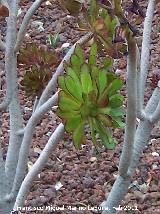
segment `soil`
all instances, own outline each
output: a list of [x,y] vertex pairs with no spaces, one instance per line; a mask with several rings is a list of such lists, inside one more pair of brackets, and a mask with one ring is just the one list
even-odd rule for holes
[[[105,200],[105,195],[107,196],[118,174],[118,163],[122,148],[124,131],[116,129],[114,132],[114,136],[119,142],[115,150],[107,150],[104,148],[99,148],[99,154],[96,153],[88,137],[88,143],[80,150],[76,150],[73,145],[71,138],[66,133],[63,141],[59,142],[57,147],[50,157],[46,165],[33,184],[30,190],[27,198],[25,202],[25,207],[38,207],[49,206],[52,208],[62,208],[62,211],[28,211],[22,212],[26,214],[33,213],[58,213],[63,214],[78,213],[89,214],[94,213],[91,208],[95,207]],[[128,206],[133,209],[129,211],[120,211],[119,214],[127,213],[156,214],[160,213],[160,137],[159,139],[160,131],[158,123],[152,133],[150,140],[145,149],[141,157],[140,163],[132,180],[132,184],[122,204],[123,207]],[[75,19],[65,12],[59,6],[52,4],[48,5],[44,2],[34,15],[30,23],[26,37],[23,46],[27,43],[32,42],[49,46],[47,42],[47,35],[60,32],[60,40],[55,50],[60,53],[61,60],[65,53],[61,48],[64,43],[69,43],[70,47],[85,33],[78,30]],[[36,160],[41,150],[43,149],[51,134],[56,128],[60,121],[51,111],[43,117],[40,125],[36,128],[29,157],[29,165],[31,166]],[[159,58],[160,50],[160,39],[159,24],[160,8],[160,4],[157,4],[154,16],[153,29],[151,37],[152,39],[151,52],[152,54],[145,98],[147,101],[150,96],[153,88],[151,84],[152,73],[160,69],[160,64]],[[24,122],[26,123],[31,115],[33,105],[32,101],[28,99],[22,87],[20,87],[20,99],[24,116]],[[5,157],[9,134],[8,113],[3,113],[2,145],[4,149],[4,157]],[[118,75],[125,80],[126,66],[126,57],[119,59],[115,65]],[[19,16],[19,25],[25,13],[33,1],[26,0],[21,3],[22,12]],[[141,44],[142,29],[143,24],[137,25],[140,32],[138,40]],[[43,23],[43,29],[41,32],[36,25],[37,20]],[[2,19],[1,29],[3,36],[5,32],[5,21]],[[144,12],[146,8],[146,2],[142,0],[140,2]],[[18,74],[21,80],[25,72],[22,68]],[[134,23],[136,17],[130,14],[130,20]],[[5,87],[5,81],[3,86],[2,84],[1,95]],[[127,6],[128,1],[124,1],[124,6]],[[3,54],[0,55],[3,65]],[[125,88],[122,93],[125,95]],[[132,210],[137,207],[138,210]],[[63,210],[63,205],[66,208]]]

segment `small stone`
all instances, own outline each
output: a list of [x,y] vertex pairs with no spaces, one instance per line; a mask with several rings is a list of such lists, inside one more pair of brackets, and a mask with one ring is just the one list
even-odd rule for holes
[[62,189],[60,188],[64,186],[63,185],[60,181],[56,183],[55,188],[58,192],[59,189]]
[[91,162],[93,162],[97,161],[97,157],[92,157],[88,160]]
[[52,5],[50,1],[46,1],[46,5],[49,6],[51,6]]
[[152,156],[159,157],[159,153],[156,152],[152,152]]
[[158,165],[157,164],[153,164],[152,167],[153,170],[157,170],[158,169]]
[[68,48],[70,45],[70,43],[64,43],[61,48],[63,49],[64,48]]
[[50,131],[46,133],[46,136],[50,137],[52,135],[52,131],[51,133]]
[[115,74],[119,76],[121,75],[123,71],[120,69],[116,69]]
[[24,112],[32,111],[32,109],[27,107],[24,107]]

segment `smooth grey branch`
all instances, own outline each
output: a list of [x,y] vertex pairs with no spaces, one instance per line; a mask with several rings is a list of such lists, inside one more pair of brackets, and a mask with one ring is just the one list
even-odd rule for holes
[[58,98],[58,93],[57,93],[53,96],[39,108],[35,110],[28,122],[25,128],[24,136],[23,139],[19,154],[19,158],[17,166],[16,173],[14,180],[13,187],[11,192],[12,193],[10,194],[15,196],[18,192],[25,175],[25,171],[29,152],[30,144],[31,144],[34,130],[38,122],[42,119],[43,115],[49,111],[57,102]]
[[124,143],[120,160],[119,169],[120,174],[121,176],[126,175],[130,163],[133,150],[133,146],[136,128],[137,108],[137,48],[136,43],[134,38],[130,38],[128,42],[128,49],[127,68],[127,98],[128,96],[127,104],[126,123],[125,134]]
[[[152,124],[153,124],[157,123],[160,119],[160,100],[155,111],[150,115],[149,120]],[[160,87],[157,87],[157,89],[159,92],[160,95]],[[160,84],[160,81],[159,82]]]
[[[146,145],[149,140],[150,135],[153,128],[153,124],[151,124],[148,120],[144,119],[146,120],[140,121],[140,122],[137,129],[135,134],[135,138],[133,154],[132,156],[130,165],[126,176],[119,176],[116,180],[108,197],[106,201],[104,201],[101,205],[104,209],[108,209],[110,210],[105,210],[101,213],[103,214],[114,214],[118,211],[114,208],[118,207],[125,196],[128,190],[129,186],[131,182],[131,178],[139,162],[140,156]],[[149,114],[154,112],[158,103],[160,99],[160,95],[159,90],[155,89],[145,109],[146,113]]]
[[144,22],[144,26],[142,42],[141,60],[140,69],[139,87],[139,97],[140,105],[139,103],[140,111],[140,112],[143,110],[144,98],[145,89],[146,81],[148,73],[149,68],[150,56],[150,40],[151,40],[150,36],[152,28],[152,23],[154,11],[154,6],[155,0],[149,0],[148,6],[147,8],[146,17]]
[[22,207],[27,194],[36,176],[40,173],[47,161],[51,153],[53,152],[57,145],[60,140],[62,139],[64,131],[64,127],[63,124],[60,124],[51,136],[46,145],[42,151],[39,157],[32,167],[31,169],[26,176],[22,184],[18,193],[14,207],[14,210],[17,210],[17,207]]
[[15,46],[15,50],[14,50],[16,54],[18,52],[23,41],[24,37],[26,33],[29,22],[32,17],[34,13],[39,7],[43,1],[44,0],[36,0],[31,6],[28,10],[26,14],[27,15],[25,15],[19,30],[17,37],[16,45]]

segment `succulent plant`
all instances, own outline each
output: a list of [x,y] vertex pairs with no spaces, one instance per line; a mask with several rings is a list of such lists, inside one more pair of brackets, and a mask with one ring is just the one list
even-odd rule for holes
[[40,96],[43,90],[52,76],[52,73],[53,69],[58,62],[59,61],[58,56],[58,55],[55,51],[49,50],[48,51],[45,47],[37,46],[39,45],[32,43],[28,43],[25,48],[21,49],[19,54],[18,56],[18,60],[19,68],[20,66],[25,68],[26,72],[22,81],[21,80],[21,85],[24,87],[27,94],[30,97]]
[[48,35],[48,40],[47,40],[49,44],[50,44],[53,49],[55,49],[56,48],[58,43],[60,40],[60,38],[59,33],[57,33],[53,35],[51,34]]
[[[59,96],[59,100],[57,114],[63,120],[66,132],[72,133],[73,138],[73,142],[76,148],[80,148],[82,143],[83,145],[86,141],[85,132],[85,125],[88,124],[90,128],[90,132],[92,140],[95,146],[104,144],[104,146],[109,149],[113,149],[116,145],[116,141],[112,137],[111,132],[111,128],[119,128],[123,127],[122,116],[124,115],[124,111],[122,107],[123,101],[123,96],[118,92],[123,85],[123,81],[118,78],[114,73],[108,71],[109,67],[112,65],[112,61],[109,59],[104,60],[104,66],[98,66],[96,61],[97,51],[97,45],[94,43],[91,48],[89,57],[87,62],[84,53],[80,45],[77,45],[74,53],[71,57],[70,63],[64,63],[66,74],[58,78],[58,82],[60,89]],[[97,137],[102,141],[97,145]]]
[[76,11],[76,16],[74,13],[70,13],[77,17],[77,22],[80,29],[84,31],[92,32],[93,34],[93,38],[97,45],[98,49],[98,51],[102,52],[102,51],[113,58],[118,58],[122,57],[124,53],[127,53],[127,47],[126,42],[124,38],[121,38],[122,35],[125,35],[125,31],[126,25],[125,26],[123,22],[123,28],[121,25],[119,21],[120,20],[122,16],[117,17],[117,13],[118,15],[120,10],[121,13],[120,3],[119,0],[114,1],[110,2],[111,1],[104,1],[109,3],[110,7],[107,6],[106,8],[101,6],[101,5],[106,6],[103,4],[99,4],[99,1],[93,0],[89,1],[88,5],[86,2],[74,0],[71,2],[72,1],[67,1],[67,6],[64,4],[63,6],[70,12],[73,8],[74,3],[75,5],[79,4],[80,9]]
[[51,78],[52,76],[52,71],[49,69],[44,68],[46,69],[37,68],[36,66],[32,66],[32,68],[29,68],[26,72],[24,76],[22,82],[21,80],[21,84],[25,89],[26,93],[29,97],[33,98],[37,96],[40,97],[40,96],[44,89],[47,84]]

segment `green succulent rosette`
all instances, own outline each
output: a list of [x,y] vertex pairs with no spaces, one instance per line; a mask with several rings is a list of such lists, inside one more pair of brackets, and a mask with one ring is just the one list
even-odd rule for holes
[[[112,138],[111,128],[120,128],[124,126],[124,123],[122,122],[124,111],[122,107],[123,103],[123,96],[119,92],[119,91],[123,85],[123,81],[118,78],[114,73],[107,71],[112,64],[112,60],[109,58],[104,60],[103,66],[98,66],[96,62],[97,49],[97,45],[93,44],[91,48],[89,57],[87,61],[86,61],[84,53],[80,45],[76,46],[74,54],[71,57],[70,64],[64,63],[66,74],[58,78],[58,82],[60,90],[59,95],[59,99],[57,113],[64,123],[65,129],[67,132],[71,133],[73,138],[73,142],[76,148],[80,148],[82,143],[83,145],[86,141],[86,125],[89,124],[91,139],[95,146],[100,145],[104,145],[107,149],[112,149],[115,147],[116,143],[115,139]],[[97,139],[101,139],[98,142]]]

